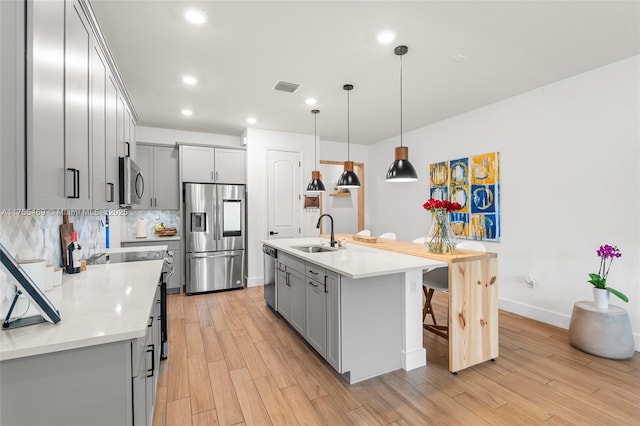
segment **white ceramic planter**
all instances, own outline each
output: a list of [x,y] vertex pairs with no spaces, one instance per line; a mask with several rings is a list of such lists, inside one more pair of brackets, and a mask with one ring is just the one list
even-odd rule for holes
[[608,309],[609,301],[609,297],[610,293],[605,289],[594,288],[593,289],[594,303],[597,308],[602,309]]

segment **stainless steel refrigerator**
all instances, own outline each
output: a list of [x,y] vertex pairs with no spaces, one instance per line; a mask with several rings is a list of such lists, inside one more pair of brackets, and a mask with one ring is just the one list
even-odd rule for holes
[[244,286],[245,226],[245,185],[236,185],[184,183],[184,225],[186,280],[186,293],[190,294],[239,288]]

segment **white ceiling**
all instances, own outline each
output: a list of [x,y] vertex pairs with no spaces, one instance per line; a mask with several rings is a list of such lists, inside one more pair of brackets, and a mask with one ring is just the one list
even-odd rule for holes
[[[318,135],[324,140],[347,141],[347,95],[341,86],[351,82],[350,142],[367,145],[400,134],[399,59],[393,52],[395,45],[406,44],[410,50],[403,58],[404,98],[404,132],[640,53],[640,3],[603,1],[499,2],[374,1],[360,2],[336,1],[176,1],[142,0],[130,1],[90,0],[139,116],[139,125],[235,135],[245,130],[247,116],[257,117],[256,128],[313,134],[313,116],[303,99],[310,97],[318,98]],[[195,27],[183,19],[184,8],[194,6],[208,13],[209,22]],[[295,94],[272,91],[272,86],[278,79],[303,84]],[[397,40],[386,46],[378,43],[375,36],[384,28],[397,32]],[[195,75],[201,81],[191,88],[180,82],[183,74]],[[195,110],[192,117],[183,117],[180,112],[184,107]],[[467,60],[455,61],[455,55],[465,55]]]

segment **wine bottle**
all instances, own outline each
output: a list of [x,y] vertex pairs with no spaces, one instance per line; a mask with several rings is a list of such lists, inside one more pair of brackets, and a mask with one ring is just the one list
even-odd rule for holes
[[72,235],[72,241],[67,248],[67,262],[66,269],[67,273],[72,274],[79,273],[81,264],[82,253],[80,244],[77,241],[77,232],[73,230]]

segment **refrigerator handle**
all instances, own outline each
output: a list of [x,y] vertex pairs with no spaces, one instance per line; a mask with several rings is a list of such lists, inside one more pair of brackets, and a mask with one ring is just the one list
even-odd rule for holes
[[216,194],[214,199],[214,203],[213,208],[214,206],[213,231],[214,234],[213,237],[214,240],[220,240],[220,235],[219,228],[221,225],[220,201],[221,193],[217,189]]

